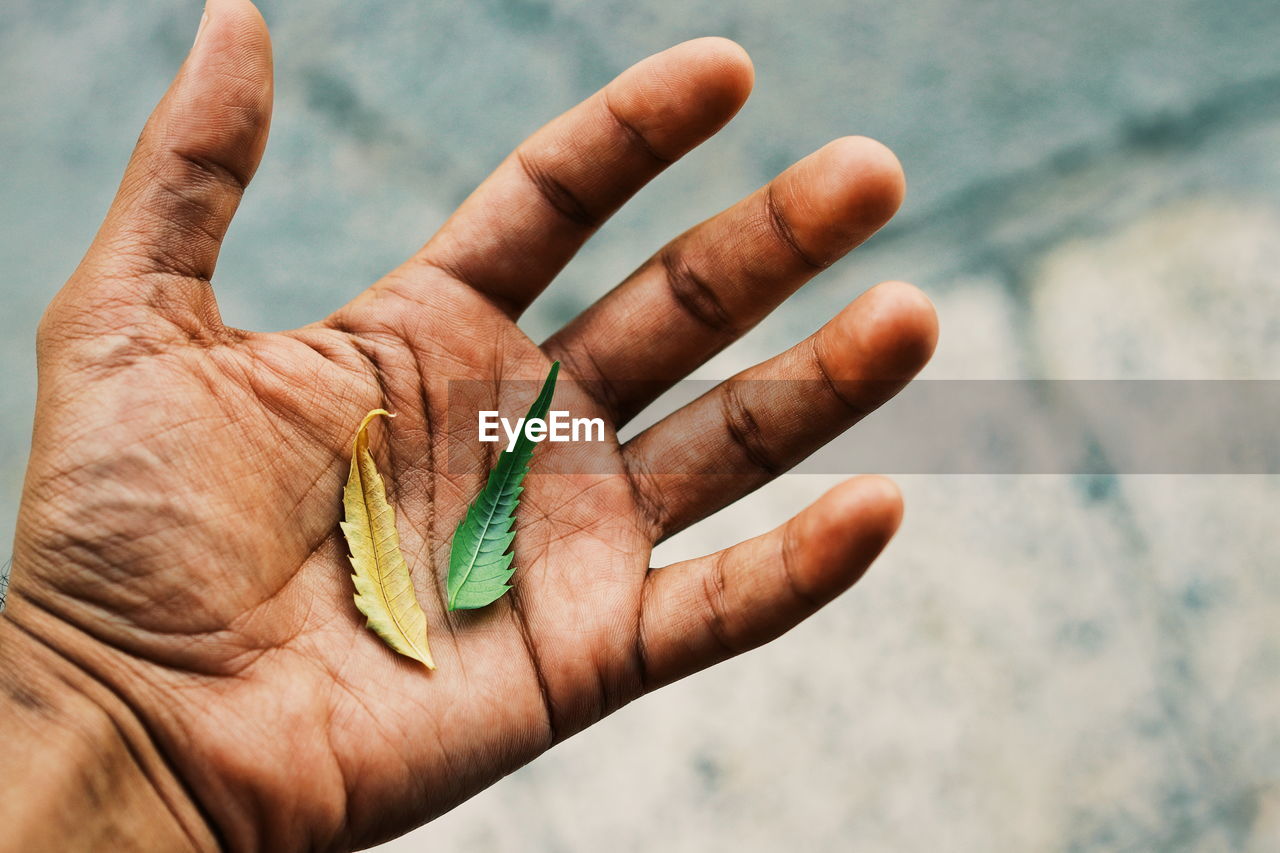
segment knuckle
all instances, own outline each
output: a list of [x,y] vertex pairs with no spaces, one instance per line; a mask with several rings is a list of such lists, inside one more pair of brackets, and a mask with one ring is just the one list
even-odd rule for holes
[[743,400],[736,384],[731,381],[725,384],[721,398],[723,419],[726,431],[733,443],[739,447],[750,466],[771,478],[783,473],[786,467],[776,456],[763,430],[747,402]]
[[727,307],[714,286],[693,269],[682,252],[676,248],[665,248],[658,257],[664,273],[665,281],[673,299],[684,313],[711,332],[717,339],[726,340],[736,338],[741,332]]
[[705,622],[708,634],[727,656],[737,654],[740,649],[734,639],[735,634],[728,602],[728,581],[725,573],[723,552],[714,561],[709,571],[703,574],[702,595],[705,606]]

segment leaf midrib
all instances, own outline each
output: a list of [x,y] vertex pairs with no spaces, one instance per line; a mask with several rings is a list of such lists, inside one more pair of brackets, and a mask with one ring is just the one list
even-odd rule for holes
[[[376,582],[382,598],[383,608],[390,618],[400,636],[404,638],[408,645],[421,655],[423,651],[400,620],[387,593],[386,582],[387,576],[380,553],[369,497],[369,490],[363,465],[357,460],[357,470],[368,529],[373,562],[376,568]],[[367,443],[359,449],[360,453],[369,454]],[[394,518],[394,511],[388,499],[386,503]]]
[[[486,538],[488,530],[499,507],[500,499],[495,499],[486,519],[483,524],[474,549],[470,557],[458,586],[450,597],[449,603],[451,607],[455,602],[458,594],[466,584],[477,560],[480,547]],[[523,433],[517,441],[516,447],[509,451],[503,452],[514,454],[523,449],[523,443],[527,440]],[[506,483],[516,466],[514,464],[500,483],[499,496],[503,490]],[[488,484],[481,491],[487,490]],[[463,524],[467,523],[464,516]],[[501,461],[497,465],[501,465]]]

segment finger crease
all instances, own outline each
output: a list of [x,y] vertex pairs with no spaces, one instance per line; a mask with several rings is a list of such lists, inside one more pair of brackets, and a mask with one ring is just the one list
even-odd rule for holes
[[668,166],[675,162],[675,158],[666,157],[656,150],[645,135],[633,122],[625,118],[613,105],[606,90],[603,99],[607,114],[621,131],[630,139],[634,146],[650,157],[654,161],[661,166]]
[[222,164],[203,156],[175,150],[172,153],[188,166],[196,171],[206,175],[238,195],[242,195],[246,189],[249,181],[247,176],[242,176],[232,169]]
[[726,383],[721,398],[724,421],[728,433],[733,440],[743,451],[749,462],[771,478],[777,477],[786,469],[774,459],[763,436],[763,431],[747,405],[742,399],[734,383],[731,381]]
[[672,296],[685,313],[710,330],[719,338],[737,337],[739,333],[731,315],[713,286],[694,271],[677,250],[665,249],[660,254],[659,258],[665,273],[665,279]]
[[784,527],[780,551],[780,561],[787,585],[794,597],[805,607],[814,613],[825,604],[809,591],[800,583],[795,569],[796,545],[794,539],[793,524],[789,523]]
[[773,183],[765,188],[764,199],[767,218],[771,229],[780,241],[785,244],[798,259],[807,266],[816,270],[823,270],[830,264],[821,262],[811,256],[802,248],[793,231],[786,219],[776,198]]
[[648,577],[641,587],[641,605],[637,610],[635,637],[632,653],[634,668],[640,692],[645,694],[651,689],[649,672],[650,668],[649,659],[649,653],[645,636],[646,622],[645,616],[649,592],[652,588]]
[[703,576],[703,594],[707,608],[706,626],[711,637],[728,656],[737,654],[737,645],[731,641],[731,633],[728,626],[727,583],[724,567],[727,551],[721,551],[715,556],[711,568]]
[[873,409],[863,404],[855,403],[853,399],[842,392],[827,367],[818,350],[818,340],[815,336],[811,341],[809,348],[816,371],[826,386],[831,396],[846,407],[849,412],[856,420],[860,420],[867,416]]
[[657,540],[666,536],[671,519],[663,509],[663,503],[657,499],[658,489],[643,462],[633,454],[624,451],[622,458],[622,468],[642,516],[649,526],[650,539]]
[[[605,409],[616,429],[621,427],[622,402],[616,386],[606,378],[593,354],[587,349],[572,350],[557,348],[554,352],[555,357],[563,362],[567,373],[574,376],[579,386],[587,393],[590,398]],[[590,371],[583,371],[580,366],[584,361],[590,366]]]
[[553,176],[550,171],[521,150],[517,150],[516,159],[526,177],[534,186],[539,194],[548,205],[568,221],[582,229],[593,230],[601,224],[603,218],[592,213],[578,196],[562,181]]

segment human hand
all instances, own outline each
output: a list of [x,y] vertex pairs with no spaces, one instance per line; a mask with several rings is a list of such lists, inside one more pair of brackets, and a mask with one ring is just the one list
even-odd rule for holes
[[[784,525],[715,555],[650,571],[652,545],[758,487],[852,424],[921,368],[933,349],[937,326],[927,298],[906,284],[872,288],[804,342],[735,378],[621,446],[614,442],[600,473],[531,475],[521,504],[514,590],[480,614],[445,613],[440,598],[451,533],[486,474],[481,465],[461,476],[445,465],[448,382],[541,379],[554,358],[581,390],[573,413],[604,417],[615,428],[766,315],[795,289],[879,228],[899,206],[903,178],[893,154],[869,139],[831,142],[735,206],[678,237],[612,292],[540,346],[521,333],[515,320],[600,224],[651,177],[720,128],[745,101],[753,74],[743,50],[719,38],[690,41],[643,61],[522,144],[417,254],[322,323],[271,335],[224,327],[210,285],[220,243],[265,145],[272,93],[267,29],[248,0],[211,0],[197,44],[145,129],[100,235],[41,323],[37,420],[15,543],[12,597],[0,638],[1,678],[22,730],[42,702],[55,726],[92,707],[88,737],[112,739],[115,782],[149,819],[112,828],[66,827],[86,847],[135,825],[130,844],[280,850],[366,846],[440,814],[563,739],[646,692],[780,635],[854,582],[894,533],[902,511],[895,487],[876,477],[842,484]],[[431,673],[385,648],[352,605],[346,546],[336,528],[355,424],[376,406],[399,414],[372,432],[440,669]],[[658,473],[662,460],[711,453],[757,473],[733,478]],[[798,400],[758,378],[812,380],[826,391]]]

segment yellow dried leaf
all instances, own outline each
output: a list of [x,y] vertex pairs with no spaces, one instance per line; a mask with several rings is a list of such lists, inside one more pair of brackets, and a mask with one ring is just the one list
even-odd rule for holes
[[366,414],[356,433],[349,476],[344,492],[345,520],[340,525],[349,546],[356,594],[354,598],[357,607],[367,618],[367,625],[395,651],[421,662],[431,669],[436,668],[427,643],[426,617],[417,600],[406,562],[400,550],[393,509],[387,501],[384,484],[368,449],[367,426],[377,416],[395,417],[391,413],[378,408]]

